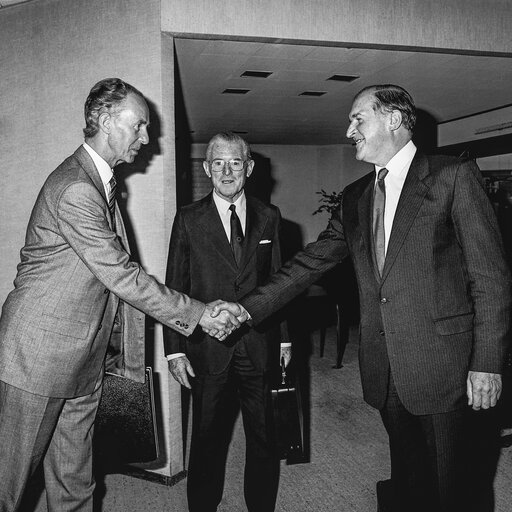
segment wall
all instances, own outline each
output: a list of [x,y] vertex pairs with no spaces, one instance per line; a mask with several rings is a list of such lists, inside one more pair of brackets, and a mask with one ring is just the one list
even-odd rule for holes
[[213,3],[209,0],[162,0],[162,30],[181,34],[207,34],[246,38],[268,38],[280,40],[315,41],[335,43],[344,42],[356,45],[389,45],[496,52],[512,52],[511,37],[512,13],[509,2],[503,0],[488,2],[480,0],[307,0],[225,0]]
[[[39,189],[48,174],[83,141],[83,104],[92,85],[103,78],[117,75],[141,90],[148,98],[152,112],[150,132],[152,154],[146,153],[145,161],[140,160],[121,177],[127,193],[126,209],[136,246],[135,251],[146,269],[160,279],[164,278],[170,226],[175,211],[174,125],[172,42],[162,45],[160,26],[160,0],[86,0],[39,0],[21,5],[2,9],[0,13],[0,128],[2,144],[0,203],[1,207],[0,240],[0,304],[11,289],[29,215]],[[167,366],[161,352],[160,330],[157,325],[154,347],[148,338],[149,353],[154,348],[156,376],[163,391],[162,397],[165,450],[162,456],[162,474],[169,475],[182,470],[181,429],[169,423],[169,417],[179,417],[180,404],[169,399],[169,392],[176,394],[177,385],[169,384]],[[162,90],[162,69],[166,74],[165,102]],[[162,51],[168,64],[162,67]]]

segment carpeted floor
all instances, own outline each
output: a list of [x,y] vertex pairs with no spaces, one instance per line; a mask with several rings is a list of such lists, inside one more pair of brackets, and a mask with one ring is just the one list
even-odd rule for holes
[[[333,369],[335,337],[335,328],[328,328],[324,358],[319,357],[317,332],[313,333],[313,349],[308,359],[306,379],[309,390],[309,439],[310,463],[291,465],[282,464],[280,486],[276,512],[376,512],[375,481],[389,477],[389,462],[386,435],[377,412],[363,402],[357,360],[357,342],[353,331],[345,354],[342,369]],[[186,512],[185,480],[171,487],[123,475],[107,475],[102,510],[110,512],[153,511]],[[243,468],[244,446],[243,431],[239,421],[236,426],[228,463],[224,496],[218,512],[240,512],[246,510],[243,501]],[[495,481],[496,512],[510,512],[512,508],[512,448],[503,448]],[[43,495],[34,512],[46,512]]]

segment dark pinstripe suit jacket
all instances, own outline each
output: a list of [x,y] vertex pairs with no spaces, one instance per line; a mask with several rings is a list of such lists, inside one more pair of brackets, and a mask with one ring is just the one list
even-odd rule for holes
[[465,402],[467,370],[501,373],[509,334],[511,298],[509,273],[504,257],[501,239],[493,210],[482,186],[480,173],[474,163],[450,157],[436,156],[428,157],[418,152],[411,165],[401,195],[391,231],[382,279],[378,275],[373,262],[371,243],[371,207],[375,174],[372,172],[347,187],[344,192],[341,211],[333,217],[323,233],[273,276],[270,283],[241,300],[257,323],[288,301],[348,254],[352,257],[357,277],[361,304],[360,341],[360,364],[364,396],[367,402],[378,409],[384,405],[389,366],[402,402],[413,414],[435,414],[462,407]]

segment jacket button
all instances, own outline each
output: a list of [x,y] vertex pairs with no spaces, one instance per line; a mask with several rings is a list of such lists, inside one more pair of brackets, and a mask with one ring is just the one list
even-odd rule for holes
[[379,333],[382,337],[383,336],[385,335],[385,331],[384,330],[380,330]]
[[174,322],[176,323],[175,324],[179,326],[180,325],[180,321],[178,320]]
[[381,298],[380,302],[382,303],[380,304],[384,304],[388,302],[388,299],[386,298]]
[[104,294],[106,294],[110,292],[108,291],[110,290],[106,289],[104,290]]

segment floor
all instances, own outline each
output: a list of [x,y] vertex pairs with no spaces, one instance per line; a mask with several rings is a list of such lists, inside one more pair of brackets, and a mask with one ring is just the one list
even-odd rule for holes
[[[283,461],[276,512],[371,512],[376,510],[375,482],[389,477],[389,462],[386,435],[377,412],[363,402],[357,360],[357,344],[354,332],[345,352],[342,369],[334,369],[335,353],[335,329],[328,328],[324,358],[319,358],[318,335],[314,332],[312,353],[308,357],[309,401],[309,440],[310,462],[304,464],[288,465]],[[171,487],[117,474],[107,476],[101,510],[111,512],[152,511],[181,512],[187,510],[184,480]],[[245,510],[242,491],[244,439],[241,425],[237,422],[228,463],[224,496],[218,512],[239,512]],[[495,512],[510,512],[512,508],[512,447],[502,449],[495,481]],[[43,494],[35,508],[23,512],[47,512]]]

